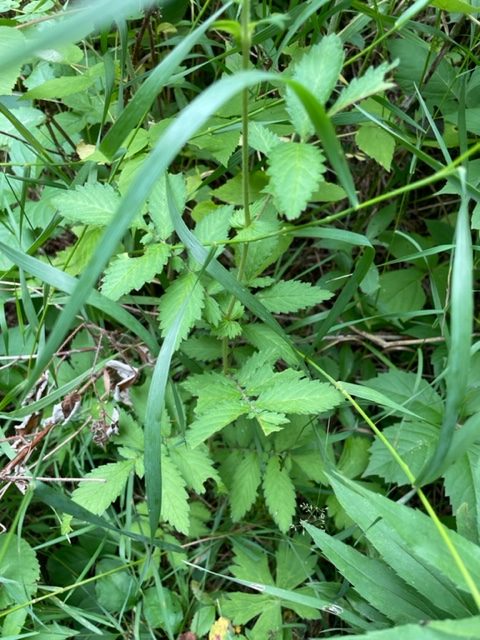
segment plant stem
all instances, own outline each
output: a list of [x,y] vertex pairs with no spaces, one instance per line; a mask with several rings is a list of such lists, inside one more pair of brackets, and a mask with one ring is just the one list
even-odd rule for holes
[[[249,180],[249,147],[248,143],[249,125],[249,94],[247,88],[242,91],[242,198],[244,210],[244,227],[251,225],[251,218],[249,204],[250,197]],[[241,32],[242,70],[248,70],[250,63],[250,49],[251,45],[250,26],[250,0],[243,0],[241,19]],[[247,258],[249,245],[246,243],[241,247],[237,278],[240,283],[243,280]],[[223,370],[226,374],[229,364],[229,353],[228,338],[224,337],[222,347]],[[235,297],[231,296],[225,316],[228,321],[233,310],[235,303]]]

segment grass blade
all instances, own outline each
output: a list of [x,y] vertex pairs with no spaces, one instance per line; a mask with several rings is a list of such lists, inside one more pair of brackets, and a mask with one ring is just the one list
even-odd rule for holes
[[[446,387],[447,391],[444,414],[436,450],[416,480],[417,485],[433,481],[445,469],[446,457],[450,448],[462,403],[465,397],[469,373],[473,323],[473,261],[471,237],[468,212],[468,200],[465,184],[463,184],[463,192],[456,227],[455,248],[453,262],[451,290],[451,331],[446,378]],[[462,169],[461,178],[465,177]]]

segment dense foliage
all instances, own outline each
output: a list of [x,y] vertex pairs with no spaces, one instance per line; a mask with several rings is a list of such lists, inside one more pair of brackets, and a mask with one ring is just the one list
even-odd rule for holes
[[474,294],[480,223],[480,129],[479,10],[465,0],[400,2],[300,0],[131,0],[83,2],[0,0],[0,296],[1,483],[0,618],[2,638],[128,638],[288,640],[325,637],[428,640],[480,637],[480,356],[474,322]]

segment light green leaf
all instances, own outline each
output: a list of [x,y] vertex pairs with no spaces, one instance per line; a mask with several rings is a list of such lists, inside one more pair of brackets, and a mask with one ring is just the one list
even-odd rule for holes
[[307,143],[287,142],[274,147],[269,156],[269,168],[268,173],[271,179],[269,189],[275,197],[280,212],[284,214],[289,221],[298,218],[307,205],[312,195],[319,184],[322,176],[326,169],[323,163],[324,157],[319,149]]
[[188,272],[175,280],[169,287],[166,292],[162,297],[159,304],[160,325],[162,330],[162,336],[165,336],[175,320],[179,311],[186,301],[186,310],[181,321],[181,325],[178,334],[177,341],[179,342],[186,337],[197,320],[201,319],[202,311],[204,304],[204,287],[199,283],[196,273]]
[[176,466],[168,455],[162,455],[161,465],[162,485],[162,494],[161,517],[168,522],[178,531],[188,536],[190,524],[190,509],[188,501],[188,495],[185,488],[186,484],[184,479]]
[[475,13],[478,13],[479,9],[468,2],[461,0],[434,0],[430,3],[434,6],[445,11],[453,13],[460,13],[468,15]]
[[[256,216],[260,216],[254,218],[249,226],[244,228],[239,231],[236,238],[242,241],[249,241],[249,248],[245,270],[245,279],[249,282],[264,271],[268,266],[276,262],[278,258],[286,252],[292,240],[291,236],[275,234],[280,231],[281,223],[274,208],[268,208],[262,212],[262,204],[264,208],[266,204],[264,199],[252,205],[252,213]],[[238,261],[241,253],[240,245],[236,245],[235,250]],[[268,237],[264,239],[257,239],[272,233],[272,237]]]
[[249,123],[249,134],[248,141],[250,147],[267,156],[275,146],[282,142],[280,138],[269,129],[258,122],[253,121]]
[[220,164],[227,166],[228,161],[239,144],[239,131],[219,131],[214,133],[206,133],[202,135],[196,136],[190,141],[191,145],[195,146],[201,150],[207,151]]
[[220,244],[227,239],[230,227],[230,221],[234,210],[233,206],[228,205],[217,208],[213,211],[202,218],[197,224],[195,228],[194,234],[202,244],[211,243],[216,243]]
[[229,493],[231,508],[232,519],[239,522],[252,506],[256,499],[261,478],[260,473],[260,463],[256,451],[246,451],[240,463],[236,466],[233,476],[231,489]]
[[276,374],[259,396],[255,404],[259,408],[277,412],[299,414],[314,414],[328,411],[341,404],[342,398],[338,392],[329,384],[303,378],[303,373],[287,369],[286,371]]
[[70,190],[61,192],[51,200],[58,209],[60,214],[69,221],[96,226],[104,226],[110,223],[121,199],[112,186],[108,184],[92,183],[76,186],[75,190]]
[[377,125],[369,123],[360,126],[356,134],[355,139],[357,145],[361,151],[374,160],[388,171],[390,171],[392,161],[395,148],[395,140],[389,133]]
[[[442,399],[435,389],[424,378],[420,378],[414,373],[391,368],[387,373],[381,373],[374,378],[364,381],[365,386],[385,395],[389,402],[386,406],[392,408],[397,415],[403,415],[402,406],[426,420],[435,424],[439,424],[441,420],[443,411],[443,403]],[[395,412],[395,403],[398,408]]]
[[202,374],[192,375],[183,383],[183,387],[192,394],[198,396],[198,399],[195,411],[197,415],[213,411],[221,401],[226,401],[236,403],[242,399],[242,393],[235,381],[225,375],[212,371],[208,371]]
[[201,415],[192,422],[186,436],[188,446],[193,449],[242,415],[248,412],[249,408],[247,404],[243,402],[232,402],[228,401],[217,404],[216,408],[207,413]]
[[[309,48],[294,69],[293,77],[307,87],[324,106],[337,82],[343,65],[344,57],[343,45],[339,36],[332,34],[322,38],[319,43]],[[287,88],[286,95],[286,105],[296,132],[303,138],[314,133],[315,129],[308,115],[297,96],[292,89]]]
[[[3,58],[5,54],[12,50],[21,48],[25,41],[24,33],[15,28],[4,26],[0,26],[0,58]],[[3,70],[0,75],[0,95],[10,95],[20,73],[21,66],[18,62],[7,69],[8,70]]]
[[22,603],[28,600],[36,591],[38,581],[40,577],[40,567],[35,552],[26,541],[14,535],[0,534],[0,609],[4,609],[14,603]]
[[182,475],[187,485],[197,493],[202,495],[205,491],[205,483],[209,478],[219,482],[219,477],[208,454],[208,450],[204,447],[199,447],[192,449],[183,444],[169,446],[169,454],[171,459]]
[[72,494],[72,500],[89,511],[97,515],[101,515],[121,494],[127,482],[129,476],[135,465],[135,461],[130,459],[113,463],[109,463],[98,467],[84,476],[84,480],[80,485]]
[[114,300],[118,300],[123,295],[128,293],[133,290],[138,290],[146,283],[151,282],[155,276],[161,272],[168,259],[170,252],[169,246],[163,243],[158,243],[147,247],[143,256],[139,257],[129,257],[128,254],[121,254],[115,257],[107,269],[106,269],[101,290],[104,295]]
[[257,293],[256,296],[268,310],[274,313],[286,313],[295,312],[301,309],[313,306],[331,298],[334,294],[329,291],[305,282],[291,280],[289,281],[281,280],[272,286]]
[[183,174],[163,174],[156,182],[148,199],[150,216],[154,223],[157,232],[160,239],[165,240],[171,235],[174,229],[169,212],[166,188],[166,180],[168,179],[172,192],[172,196],[179,211],[183,212],[186,202],[187,197],[185,180]]
[[391,64],[383,63],[377,67],[370,67],[363,76],[353,79],[347,87],[343,89],[339,97],[332,107],[329,111],[329,117],[353,104],[362,100],[374,94],[387,90],[394,86],[392,82],[384,80],[384,76],[396,66],[396,63]]
[[273,456],[268,460],[263,482],[263,487],[266,503],[269,511],[273,519],[283,533],[287,532],[292,522],[295,511],[296,500],[295,499],[295,488],[291,480],[285,467],[281,467],[279,457]]
[[55,78],[48,80],[42,84],[28,91],[24,95],[24,99],[61,99],[74,94],[84,92],[97,81],[95,77],[87,75],[77,75],[73,76],[67,76]]
[[255,412],[255,418],[258,422],[262,430],[266,436],[270,435],[272,433],[282,430],[283,426],[291,421],[287,418],[284,414],[268,411]]

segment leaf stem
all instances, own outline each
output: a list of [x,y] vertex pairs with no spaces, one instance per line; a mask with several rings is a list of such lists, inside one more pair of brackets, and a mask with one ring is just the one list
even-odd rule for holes
[[[242,90],[242,113],[241,117],[242,127],[242,199],[244,211],[244,227],[250,226],[251,222],[250,208],[249,167],[249,98],[248,87]],[[250,65],[250,51],[251,43],[250,20],[250,0],[243,0],[241,18],[241,34],[242,70],[248,70]],[[245,243],[241,246],[237,278],[240,283],[243,279],[248,255],[249,244]],[[224,337],[222,343],[222,350],[223,370],[226,374],[229,364],[229,357],[228,338]],[[236,298],[232,296],[229,302],[225,317],[228,320],[234,308]]]

